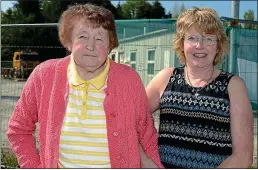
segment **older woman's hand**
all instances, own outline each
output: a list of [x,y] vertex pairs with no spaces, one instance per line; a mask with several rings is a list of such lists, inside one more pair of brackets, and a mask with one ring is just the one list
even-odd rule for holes
[[141,168],[149,168],[151,169],[158,168],[158,167],[145,153],[141,145],[142,144],[139,144],[139,148],[141,160]]

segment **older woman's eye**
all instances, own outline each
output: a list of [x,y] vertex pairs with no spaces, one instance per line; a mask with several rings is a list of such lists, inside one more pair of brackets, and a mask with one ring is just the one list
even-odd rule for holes
[[80,38],[78,39],[87,39],[89,37],[82,35],[78,37]]
[[96,38],[97,41],[102,41],[102,39],[100,38]]

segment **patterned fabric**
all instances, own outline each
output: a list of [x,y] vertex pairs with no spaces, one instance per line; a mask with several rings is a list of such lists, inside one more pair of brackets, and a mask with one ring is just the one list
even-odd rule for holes
[[[184,72],[184,67],[174,68],[173,73],[169,80],[168,84],[160,100],[160,118],[159,137],[158,141],[160,157],[164,167],[169,168],[215,168],[225,159],[232,154],[232,144],[230,132],[230,123],[229,106],[230,102],[227,89],[228,84],[233,75],[233,74],[222,71],[217,78],[202,88],[196,88],[191,86],[185,81]],[[194,95],[197,90],[200,95]]]

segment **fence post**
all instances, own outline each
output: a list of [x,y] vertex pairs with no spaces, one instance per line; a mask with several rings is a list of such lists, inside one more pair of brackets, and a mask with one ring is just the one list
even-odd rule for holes
[[236,32],[237,34],[238,30],[239,29],[232,27],[230,31],[230,49],[228,63],[228,71],[231,73],[235,73],[233,74],[238,75],[237,69],[238,70],[237,64],[238,66],[237,60],[237,56],[238,42]]
[[[2,133],[0,133],[0,151],[1,149],[0,156],[0,168],[1,170],[2,161],[1,163],[2,155]],[[0,73],[1,71],[1,48],[0,49]],[[1,94],[2,90],[0,90],[0,108],[2,107],[1,104],[1,98],[2,92]],[[0,89],[2,89],[2,85],[1,80],[2,74],[1,72],[0,81]],[[1,119],[0,124],[1,124],[0,128],[0,132],[2,132],[2,120],[4,119]],[[0,33],[1,31],[1,19],[0,21]],[[3,47],[1,45],[1,37],[0,39],[0,47]],[[1,17],[1,10],[0,12],[0,19]],[[1,2],[0,4],[0,10],[1,8]],[[0,115],[1,118],[3,116],[1,115]]]

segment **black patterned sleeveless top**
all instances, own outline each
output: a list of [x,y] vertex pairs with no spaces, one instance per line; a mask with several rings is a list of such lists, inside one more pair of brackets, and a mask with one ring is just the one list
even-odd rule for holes
[[[233,74],[223,71],[211,82],[202,88],[196,88],[191,86],[185,81],[184,74],[184,67],[174,68],[173,74],[170,78],[168,83],[160,100],[160,120],[158,144],[161,160],[165,168],[216,168],[228,157],[232,154],[232,144],[230,130],[230,121],[229,108],[230,102],[227,87],[230,80],[232,78]],[[194,94],[198,91],[197,95]]]

